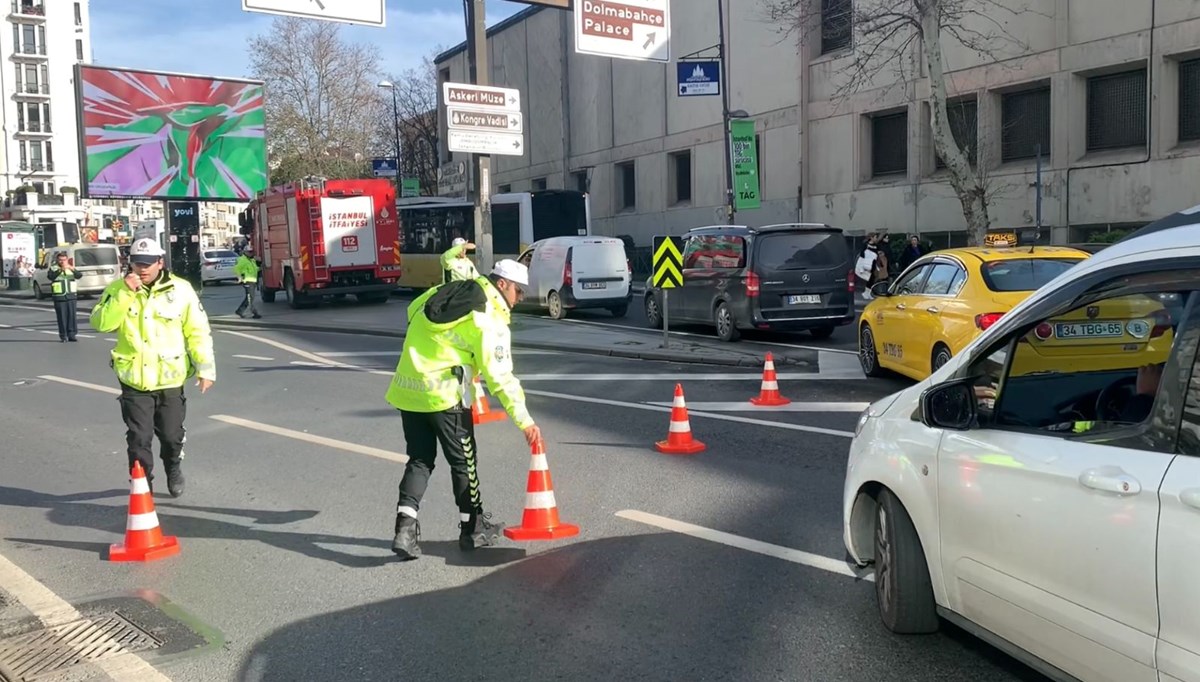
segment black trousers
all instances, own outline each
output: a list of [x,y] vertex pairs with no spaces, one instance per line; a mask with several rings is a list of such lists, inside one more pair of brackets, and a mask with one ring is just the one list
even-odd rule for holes
[[461,513],[477,513],[483,510],[476,465],[476,450],[473,419],[469,408],[456,407],[442,412],[424,413],[400,411],[409,459],[399,486],[399,506],[418,510],[435,464],[438,442],[450,467],[455,500]]
[[54,303],[58,328],[58,332],[60,339],[75,339],[78,332],[77,317],[77,300],[73,298],[67,299],[61,299],[55,298]]
[[119,398],[123,418],[127,427],[127,450],[129,468],[136,461],[140,462],[149,480],[153,480],[153,442],[156,435],[160,444],[160,456],[166,466],[180,462],[183,456],[183,445],[186,439],[184,424],[186,412],[186,401],[182,386],[154,391],[143,391],[121,384],[121,394]]
[[235,314],[241,316],[248,307],[253,315],[259,315],[254,300],[254,290],[257,284],[251,284],[243,283],[244,297]]

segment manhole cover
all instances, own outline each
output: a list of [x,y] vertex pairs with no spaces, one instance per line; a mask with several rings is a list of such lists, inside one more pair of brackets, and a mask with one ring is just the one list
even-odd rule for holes
[[125,653],[153,649],[162,645],[161,641],[117,614],[108,614],[22,634],[0,641],[0,680],[7,682],[23,682],[43,679],[84,663],[100,660]]

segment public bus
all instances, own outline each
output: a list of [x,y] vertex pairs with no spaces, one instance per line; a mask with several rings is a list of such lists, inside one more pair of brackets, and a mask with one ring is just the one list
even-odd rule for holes
[[[505,258],[515,259],[534,242],[551,237],[591,235],[590,197],[587,193],[565,190],[542,190],[531,192],[509,193],[492,195],[492,227],[494,260]],[[474,242],[474,207],[471,201],[432,197],[397,199],[402,235],[401,257],[402,271],[398,286],[423,290],[443,282],[439,256],[451,247],[452,240],[460,237]]]

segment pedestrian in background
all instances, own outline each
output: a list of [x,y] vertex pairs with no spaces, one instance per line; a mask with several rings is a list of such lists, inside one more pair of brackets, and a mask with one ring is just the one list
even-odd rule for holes
[[240,317],[245,317],[245,312],[248,307],[254,320],[262,318],[256,307],[254,297],[254,291],[257,285],[260,269],[258,264],[254,257],[254,251],[252,246],[248,244],[237,259],[234,269],[236,275],[244,290],[244,298],[235,313]]
[[454,281],[467,281],[476,279],[481,276],[466,252],[475,250],[475,245],[462,238],[455,238],[450,249],[443,253],[440,260],[443,273],[443,283]]
[[870,233],[856,261],[855,268],[855,275],[857,279],[857,289],[861,291],[864,300],[869,300],[874,297],[870,290],[871,285],[874,280],[879,253],[876,243],[878,238],[877,234]]
[[64,252],[58,252],[55,257],[55,262],[48,270],[47,276],[50,282],[56,317],[60,342],[76,342],[78,330],[77,319],[77,282],[83,275],[74,269],[74,261]]
[[133,243],[130,252],[132,273],[106,287],[90,317],[91,326],[103,333],[118,332],[111,362],[121,387],[119,400],[127,431],[128,467],[139,461],[153,490],[153,443],[157,433],[169,491],[174,498],[183,494],[185,480],[180,466],[184,456],[186,401],[182,387],[188,377],[195,375],[201,393],[205,393],[215,382],[216,372],[212,338],[207,316],[194,289],[186,280],[172,275],[163,268],[164,251],[155,240],[142,238]]
[[917,260],[928,252],[921,243],[918,235],[912,235],[905,246],[900,258],[899,264],[899,268],[902,273]]
[[480,373],[531,446],[541,441],[541,432],[526,408],[523,390],[513,372],[510,329],[511,311],[528,285],[528,268],[510,259],[499,260],[490,276],[439,285],[415,300],[408,308],[408,326],[400,359],[386,396],[387,402],[400,411],[409,459],[400,486],[392,550],[404,561],[420,557],[418,510],[434,466],[439,442],[451,470],[452,485],[460,516],[460,549],[469,550],[496,543],[503,524],[491,524],[489,515],[484,513],[476,468],[476,446],[471,408],[475,375]]

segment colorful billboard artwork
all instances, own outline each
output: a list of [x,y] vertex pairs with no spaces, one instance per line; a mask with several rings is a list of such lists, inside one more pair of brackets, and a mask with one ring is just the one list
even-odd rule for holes
[[110,197],[245,201],[267,187],[264,99],[263,83],[238,81],[78,65],[76,77],[81,125],[85,132],[81,157],[87,176],[84,195],[90,198]]

